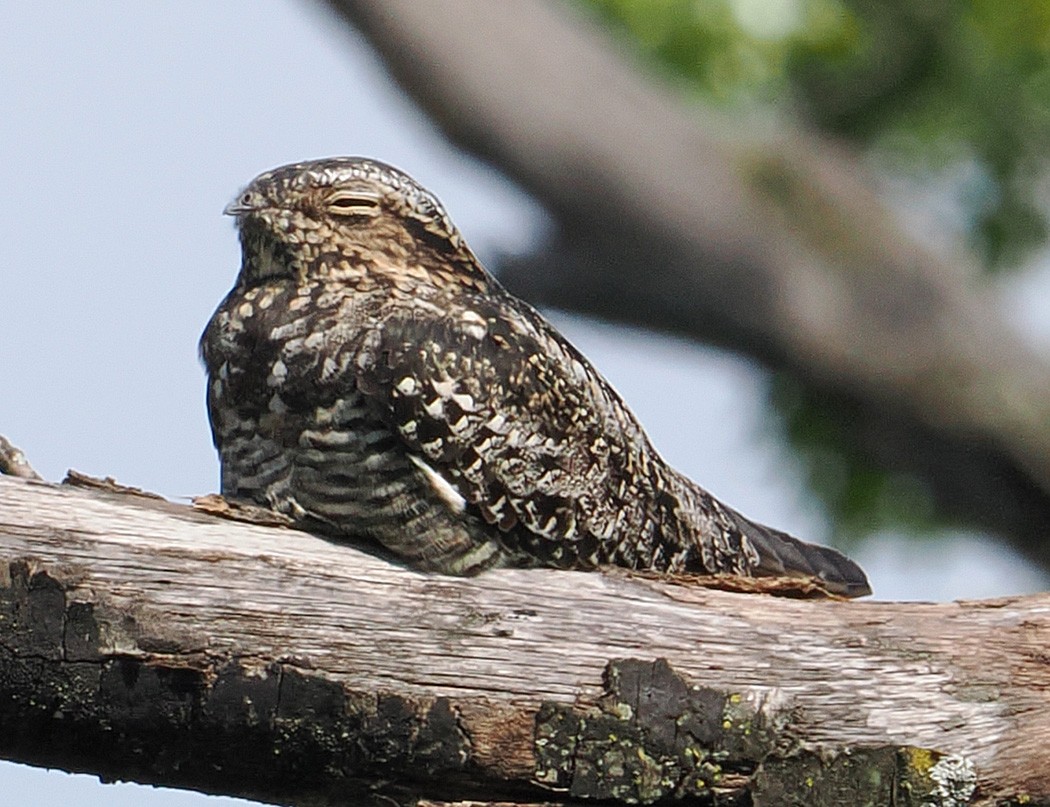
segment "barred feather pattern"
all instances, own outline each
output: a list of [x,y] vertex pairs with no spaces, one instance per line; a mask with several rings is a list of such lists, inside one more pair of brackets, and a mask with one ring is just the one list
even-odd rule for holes
[[496,565],[536,565],[588,569],[610,564],[655,571],[812,576],[840,594],[857,595],[869,592],[863,571],[835,550],[806,543],[749,521],[663,462],[625,403],[587,360],[536,311],[504,290],[473,255],[437,200],[398,169],[364,158],[334,158],[278,168],[255,179],[227,210],[238,219],[244,259],[236,285],[217,309],[200,342],[209,377],[208,411],[221,462],[223,495],[273,507],[309,529],[339,538],[370,540],[413,566],[430,571],[468,575]]

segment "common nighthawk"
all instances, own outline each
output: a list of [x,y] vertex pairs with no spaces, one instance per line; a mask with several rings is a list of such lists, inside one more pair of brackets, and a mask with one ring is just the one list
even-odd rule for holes
[[208,374],[208,412],[222,467],[222,494],[279,510],[304,528],[339,538],[370,538],[417,569],[467,575],[494,566],[546,566],[586,569],[607,565],[679,573],[811,576],[835,593],[856,596],[870,592],[863,570],[841,554],[751,522],[666,464],[620,397],[584,357],[535,310],[507,292],[481,265],[434,196],[396,168],[365,158],[333,158],[284,166],[257,176],[224,212],[236,217],[243,253],[240,275],[204,331],[200,349]]

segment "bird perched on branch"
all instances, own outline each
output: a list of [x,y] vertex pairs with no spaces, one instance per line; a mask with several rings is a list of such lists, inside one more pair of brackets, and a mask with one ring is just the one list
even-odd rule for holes
[[494,566],[545,566],[586,569],[607,565],[668,572],[814,577],[832,592],[853,596],[870,593],[864,572],[841,554],[751,522],[666,464],[620,397],[583,356],[536,311],[507,292],[480,264],[436,198],[407,175],[381,162],[362,158],[333,158],[284,166],[257,176],[225,211],[236,218],[243,252],[240,274],[203,333],[200,350],[208,373],[208,409],[215,443],[221,457],[223,496],[266,506],[291,517],[300,527],[339,538],[371,539],[417,569],[467,575]]

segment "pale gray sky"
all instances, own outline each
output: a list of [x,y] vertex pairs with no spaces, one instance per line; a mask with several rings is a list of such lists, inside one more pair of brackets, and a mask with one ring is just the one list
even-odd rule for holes
[[[480,256],[526,247],[545,227],[542,212],[493,172],[452,150],[395,88],[359,39],[332,25],[321,7],[289,0],[158,3],[41,4],[25,1],[7,3],[0,33],[0,184],[4,252],[0,283],[5,325],[0,340],[0,432],[20,446],[43,475],[58,480],[69,467],[182,498],[217,489],[217,466],[203,407],[204,382],[195,352],[199,332],[237,274],[238,248],[231,221],[219,213],[238,188],[262,170],[294,160],[340,154],[367,154],[401,166],[437,193]],[[806,498],[792,459],[770,430],[762,409],[763,375],[747,363],[711,349],[559,315],[554,319],[621,391],[669,460],[746,514],[804,537],[824,539],[828,526]],[[859,554],[880,597],[938,599],[1038,590],[1046,583],[1000,546],[973,535],[918,545],[888,538],[864,546]],[[183,792],[98,784],[95,779],[0,763],[0,793],[17,795],[22,807],[53,805],[219,805],[241,803]],[[1032,293],[1014,293],[1029,311]],[[1045,301],[1032,321],[1047,322]]]

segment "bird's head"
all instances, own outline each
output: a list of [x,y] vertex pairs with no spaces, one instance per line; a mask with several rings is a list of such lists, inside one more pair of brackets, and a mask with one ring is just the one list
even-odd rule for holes
[[250,284],[265,278],[285,275],[302,281],[319,276],[349,280],[367,273],[419,275],[433,267],[444,267],[434,282],[452,281],[477,286],[491,281],[436,198],[401,170],[372,159],[354,157],[338,157],[286,165],[258,175],[223,211],[236,218],[244,254],[240,282]]

